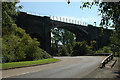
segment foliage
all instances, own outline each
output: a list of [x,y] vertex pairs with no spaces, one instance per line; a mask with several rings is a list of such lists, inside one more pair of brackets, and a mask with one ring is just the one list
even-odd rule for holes
[[73,50],[73,46],[71,46],[75,44],[73,44],[75,42],[73,42],[72,45],[69,43],[67,44],[69,45],[66,45],[68,56],[72,56]]
[[95,47],[96,42],[95,41],[91,41],[91,46],[88,46],[85,41],[81,42],[76,42],[75,39],[75,35],[69,31],[62,29],[61,29],[56,28],[52,30],[53,35],[52,40],[52,54],[56,55],[57,56],[72,56],[87,55],[93,55],[94,52],[91,50],[96,48]]
[[59,53],[58,51],[59,55],[60,56],[68,56],[68,52],[67,51],[66,46],[62,45],[59,47]]
[[52,56],[57,56],[58,52],[58,48],[56,44],[57,43],[53,43],[51,44],[52,48],[51,46],[51,51],[52,55],[51,53]]
[[112,53],[111,48],[106,46],[103,47],[103,48],[95,52],[98,53]]
[[52,31],[51,31],[53,36],[52,37],[52,55],[58,56],[56,55],[61,56],[63,55],[63,56],[67,55],[71,55],[72,53],[72,49],[73,43],[75,40],[75,35],[69,31],[63,29],[56,28],[52,29]]
[[45,51],[40,48],[39,49],[40,43],[41,42],[38,42],[36,38],[32,39],[29,35],[30,34],[26,34],[25,30],[20,28],[16,26],[15,21],[17,15],[18,15],[20,7],[21,9],[22,7],[20,6],[16,7],[15,5],[18,3],[14,2],[3,2],[2,5],[2,27],[3,25],[2,32],[3,37],[2,40],[2,55],[5,59],[5,62],[13,62],[20,61],[33,60],[37,60],[46,58],[50,58],[51,56]]
[[103,49],[104,53],[112,53],[111,48],[106,46],[105,45]]
[[83,42],[75,42],[75,43],[73,47],[73,51],[72,55],[74,56],[78,56],[90,54],[91,54],[92,56],[93,52],[88,45],[87,45],[85,41],[81,41]]
[[102,17],[100,25],[105,26],[103,27],[107,27],[111,25],[111,22],[113,22],[112,27],[115,27],[116,28],[120,26],[119,23],[120,25],[120,17],[119,19],[120,13],[119,15],[120,11],[120,8],[119,10],[120,6],[120,2],[83,2],[81,6],[79,7],[83,9],[84,8],[90,8],[90,10],[93,5],[98,6],[100,7],[98,9],[100,13],[99,15],[103,16]]
[[59,29],[55,28],[51,30],[52,34],[53,35],[51,39],[52,41],[52,55],[54,55],[58,54],[58,50],[59,44],[61,40],[61,35],[60,37],[61,31],[61,29]]
[[111,39],[111,43],[119,47],[120,47],[120,27],[118,27],[118,30],[113,32],[113,33],[110,39]]
[[[75,41],[74,37],[75,39],[75,35],[71,32],[70,31],[58,28],[55,28],[51,30],[53,36],[52,37],[52,43],[61,43],[61,44],[65,45],[69,43],[73,44],[73,41]],[[56,44],[58,45],[60,44]]]
[[62,32],[62,36],[63,36],[61,41],[63,45],[68,45],[69,42],[72,46],[73,44],[73,43],[75,40],[75,35],[71,32],[67,30],[64,30],[64,32]]
[[111,47],[114,54],[117,54],[117,56],[120,55],[120,27],[117,27],[117,30],[113,32],[113,33],[110,38],[111,42]]
[[3,2],[2,5],[2,26],[5,26],[3,27],[8,26],[10,27],[13,23],[14,25],[16,17],[18,15],[19,9],[23,8],[20,6],[16,7],[15,4],[16,6],[17,2]]
[[[115,29],[112,36],[111,37],[111,44],[113,47],[112,46],[112,50],[115,54],[116,51],[118,53],[120,50],[119,48],[120,46],[119,47],[120,41],[120,36],[119,38],[120,34],[120,1],[118,2],[98,2],[101,0],[95,1],[97,0],[93,0],[96,2],[83,2],[81,6],[80,7],[81,9],[86,8],[90,8],[91,9],[93,5],[100,7],[98,9],[100,13],[99,15],[103,16],[102,17],[101,21],[100,26],[108,28],[109,27],[114,27]],[[69,3],[67,4],[70,4],[70,0],[66,1]],[[102,51],[101,49],[100,52]]]
[[97,53],[103,53],[105,52],[101,49],[97,51],[95,52]]
[[96,41],[94,40],[89,43],[91,43],[91,47],[94,52],[96,49]]
[[[11,30],[10,32],[9,29],[7,29],[8,31],[7,33],[4,33],[4,35],[2,39],[3,44],[2,42],[2,44],[3,48],[2,46],[2,51],[3,55],[1,55],[5,58],[5,62],[21,61],[24,60],[36,60],[46,58],[52,57],[50,55],[38,47],[40,44],[35,37],[33,40],[29,35],[30,34],[26,34],[25,30],[22,29],[18,27],[14,24],[10,30]],[[5,27],[5,29],[8,28],[9,28],[10,27]],[[4,28],[3,29],[4,31]]]
[[118,53],[120,51],[119,47],[120,47],[119,43],[120,45],[120,2],[90,2],[92,3],[88,2],[84,2],[82,6],[79,7],[82,8],[82,9],[86,7],[90,8],[94,5],[99,6],[98,11],[99,9],[100,14],[98,14],[102,16],[102,17],[100,25],[107,28],[108,27],[114,27],[115,29],[111,37],[111,45],[112,47],[113,45],[112,50],[115,54],[116,51]]

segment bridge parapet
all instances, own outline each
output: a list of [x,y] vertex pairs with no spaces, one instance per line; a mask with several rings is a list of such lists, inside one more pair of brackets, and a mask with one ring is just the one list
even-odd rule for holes
[[50,17],[51,21],[52,20],[63,22],[70,23],[78,25],[88,26],[88,23],[77,20],[65,17],[61,17],[48,15],[43,15],[40,13],[35,12],[31,11],[22,11],[20,12],[24,12],[31,15],[41,16],[41,17],[45,16]]
[[51,16],[50,15],[50,19],[53,20],[63,22],[70,23],[78,25],[88,26],[89,25],[85,22],[84,22],[77,20],[69,18],[63,17]]

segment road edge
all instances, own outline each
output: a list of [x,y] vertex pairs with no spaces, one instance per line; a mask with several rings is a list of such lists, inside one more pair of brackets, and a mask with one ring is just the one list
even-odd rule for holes
[[56,61],[48,63],[37,64],[25,66],[16,67],[8,68],[0,69],[1,70],[7,70],[20,68],[30,67],[43,65],[54,63],[60,62],[61,60],[57,61]]

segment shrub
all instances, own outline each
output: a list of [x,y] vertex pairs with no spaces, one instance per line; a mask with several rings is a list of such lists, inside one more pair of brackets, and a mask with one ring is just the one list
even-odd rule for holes
[[98,53],[112,53],[111,48],[106,46],[103,47],[103,48],[95,52]]
[[101,50],[96,51],[96,53],[104,53],[104,51],[100,49]]
[[68,56],[68,52],[67,51],[66,46],[63,45],[59,47],[59,53],[58,51],[59,55],[57,56]]
[[8,35],[10,36],[5,35],[4,37],[3,35],[2,42],[2,56],[5,57],[5,62],[9,62],[21,60],[26,58],[24,51],[25,53],[25,45],[24,47],[23,43],[20,42],[20,38],[18,36],[12,35]]
[[66,49],[67,47],[68,56],[72,56],[73,50],[73,46],[69,43],[65,46],[67,46]]
[[71,55],[76,56],[85,55],[89,54],[93,54],[93,52],[90,48],[86,43],[87,42],[84,41],[80,42],[75,42],[74,46],[73,47],[73,54]]
[[[37,60],[45,58],[50,58],[51,56],[46,52],[37,46],[40,46],[40,42],[38,42],[36,38],[32,39],[29,35],[30,34],[26,34],[25,30],[22,29],[18,27],[14,24],[15,25],[12,25],[11,29],[10,29],[6,27],[2,29],[4,30],[2,31],[7,30],[7,31],[8,32],[3,34],[2,43],[2,47],[3,45],[2,50],[3,55],[1,55],[5,58],[5,62],[21,61],[26,60]],[[11,31],[8,30],[13,30]]]
[[91,48],[94,52],[96,49],[96,41],[94,40],[90,42],[91,44]]
[[58,48],[55,43],[50,44],[52,45],[51,48],[51,52],[52,54],[50,55],[54,56],[58,56]]
[[111,48],[110,47],[104,46],[103,49],[104,53],[112,53]]

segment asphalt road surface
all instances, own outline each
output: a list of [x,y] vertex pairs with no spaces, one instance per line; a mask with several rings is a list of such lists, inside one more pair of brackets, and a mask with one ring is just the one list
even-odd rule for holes
[[38,66],[30,67],[15,69],[7,70],[3,70],[3,78],[8,78],[6,77],[15,78],[82,78],[87,75],[91,72],[95,70],[99,65],[100,63],[104,58],[105,57],[95,56],[77,56],[75,57],[54,57],[56,58],[61,60],[61,61],[54,63],[43,65]]

